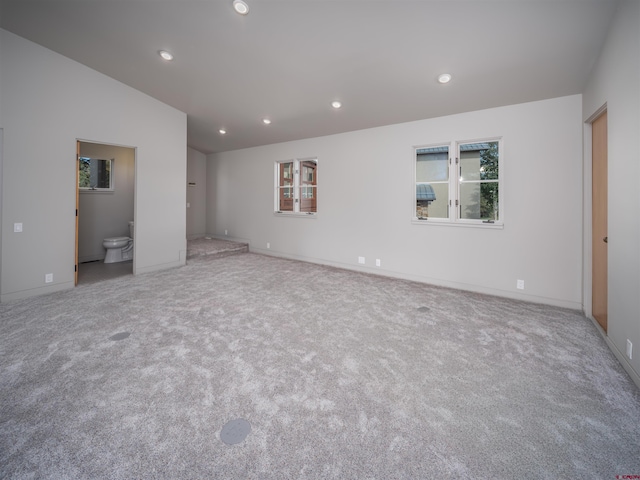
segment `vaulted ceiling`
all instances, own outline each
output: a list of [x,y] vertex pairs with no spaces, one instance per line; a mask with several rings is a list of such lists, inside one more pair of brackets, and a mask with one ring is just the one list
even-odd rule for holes
[[[245,0],[251,11],[244,17],[234,11],[231,0],[0,0],[0,26],[101,72],[187,113],[188,145],[204,153],[222,151],[331,134],[511,104],[580,93],[603,44],[617,1],[609,0]],[[453,79],[445,86],[437,82],[438,74],[450,73]],[[167,63],[158,56],[160,49],[171,52],[175,58]],[[330,105],[335,99],[343,103],[339,110]],[[266,126],[261,119],[268,118],[273,122]]]

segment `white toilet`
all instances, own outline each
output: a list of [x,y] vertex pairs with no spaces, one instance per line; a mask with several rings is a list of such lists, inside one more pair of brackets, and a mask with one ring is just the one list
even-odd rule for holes
[[131,260],[133,259],[133,244],[134,222],[130,220],[129,225],[130,237],[115,237],[105,238],[103,241],[103,246],[107,251],[105,256],[104,263],[113,263]]

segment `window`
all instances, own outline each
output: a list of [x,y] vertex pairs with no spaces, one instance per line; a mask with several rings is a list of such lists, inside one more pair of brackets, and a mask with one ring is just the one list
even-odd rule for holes
[[[501,139],[490,139],[472,142],[457,142],[450,145],[442,145],[419,147],[415,149],[415,206],[414,219],[420,221],[431,220],[445,222],[467,224],[500,224],[502,220],[500,207],[501,189],[500,161]],[[449,153],[455,151],[455,156]]]
[[86,190],[113,190],[113,178],[112,174],[113,166],[113,159],[108,160],[85,157],[79,157],[79,188]]
[[311,215],[317,213],[317,159],[312,158],[310,159],[299,159],[280,162],[276,162],[276,202],[275,209],[277,213],[298,213]]
[[449,203],[449,146],[438,146],[435,147],[416,149],[416,215],[417,219],[438,218],[448,218]]

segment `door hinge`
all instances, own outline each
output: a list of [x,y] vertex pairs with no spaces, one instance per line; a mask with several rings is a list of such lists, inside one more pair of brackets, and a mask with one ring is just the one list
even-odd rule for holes
[[77,264],[75,265],[74,266],[74,272],[77,272],[78,268]]
[[78,209],[76,209],[75,211],[75,215],[77,218],[78,214]]

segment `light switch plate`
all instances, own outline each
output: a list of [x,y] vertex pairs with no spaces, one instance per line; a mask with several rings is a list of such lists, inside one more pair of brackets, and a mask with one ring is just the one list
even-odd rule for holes
[[14,233],[19,233],[23,231],[23,224],[21,223],[14,223]]

